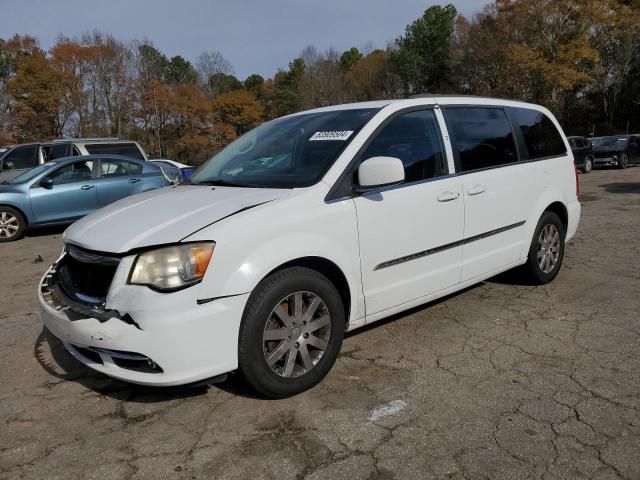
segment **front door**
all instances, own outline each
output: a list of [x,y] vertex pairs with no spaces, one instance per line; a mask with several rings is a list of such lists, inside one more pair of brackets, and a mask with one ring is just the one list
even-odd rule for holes
[[83,160],[63,165],[52,171],[48,176],[53,180],[53,186],[49,189],[36,184],[31,187],[30,192],[32,209],[36,223],[50,223],[72,221],[93,211],[97,208],[96,199],[96,181],[94,173],[94,162],[90,160]]
[[450,173],[435,112],[429,109],[397,114],[377,134],[359,157],[360,162],[375,156],[389,156],[401,159],[405,168],[405,182],[401,185],[369,192],[354,199],[357,212],[363,289],[368,317],[457,284],[461,274],[463,224],[464,214],[461,181]]

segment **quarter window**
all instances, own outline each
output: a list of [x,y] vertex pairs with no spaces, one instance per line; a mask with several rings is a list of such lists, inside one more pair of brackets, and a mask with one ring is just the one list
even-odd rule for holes
[[503,109],[499,108],[465,107],[446,108],[446,118],[448,127],[454,146],[458,153],[459,170],[463,172],[499,166],[517,162],[518,157],[513,134],[510,123]]
[[515,127],[520,129],[528,152],[528,159],[536,159],[557,156],[561,156],[566,154],[566,148],[561,136],[553,122],[543,113],[539,111],[523,108],[512,108],[508,108],[510,117],[513,122]]
[[373,140],[366,149],[361,156],[361,161],[377,156],[386,156],[398,158],[403,162],[405,173],[405,184],[444,175],[448,173],[442,144],[436,119],[432,110],[421,110],[403,114],[391,120]]

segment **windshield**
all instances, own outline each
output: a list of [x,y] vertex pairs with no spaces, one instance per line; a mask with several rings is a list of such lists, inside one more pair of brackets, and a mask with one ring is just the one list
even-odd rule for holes
[[348,109],[304,114],[277,119],[266,123],[247,133],[236,140],[210,159],[191,176],[189,183],[198,184],[252,187],[261,188],[293,188],[310,186],[318,182],[362,127],[371,119],[378,109]]
[[8,184],[20,184],[28,182],[42,173],[56,165],[56,162],[49,162],[31,169],[9,181]]
[[627,141],[627,137],[601,137],[603,138],[592,139],[593,146],[612,147],[617,146],[624,147]]

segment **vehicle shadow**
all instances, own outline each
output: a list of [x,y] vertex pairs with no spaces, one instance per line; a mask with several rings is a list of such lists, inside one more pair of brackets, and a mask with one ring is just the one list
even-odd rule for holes
[[604,188],[607,192],[611,193],[615,193],[626,194],[633,193],[640,194],[640,182],[615,182],[617,183],[612,183],[600,185],[600,187]]
[[36,237],[49,235],[62,234],[70,225],[54,225],[56,226],[39,227],[28,229],[25,234],[26,237]]

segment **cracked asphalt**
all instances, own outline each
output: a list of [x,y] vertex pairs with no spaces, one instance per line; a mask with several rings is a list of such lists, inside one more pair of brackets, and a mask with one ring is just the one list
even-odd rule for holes
[[[640,167],[623,170],[600,170],[581,176],[583,215],[577,236],[568,246],[563,270],[553,283],[543,287],[521,286],[511,274],[503,275],[460,293],[349,335],[336,366],[321,385],[295,398],[279,401],[256,400],[233,378],[218,387],[154,389],[128,385],[97,374],[75,362],[41,327],[35,295],[37,280],[61,248],[61,232],[45,232],[0,247],[0,471],[0,478],[97,479],[180,478],[189,479],[432,479],[640,479]],[[45,262],[34,263],[39,254]]]

